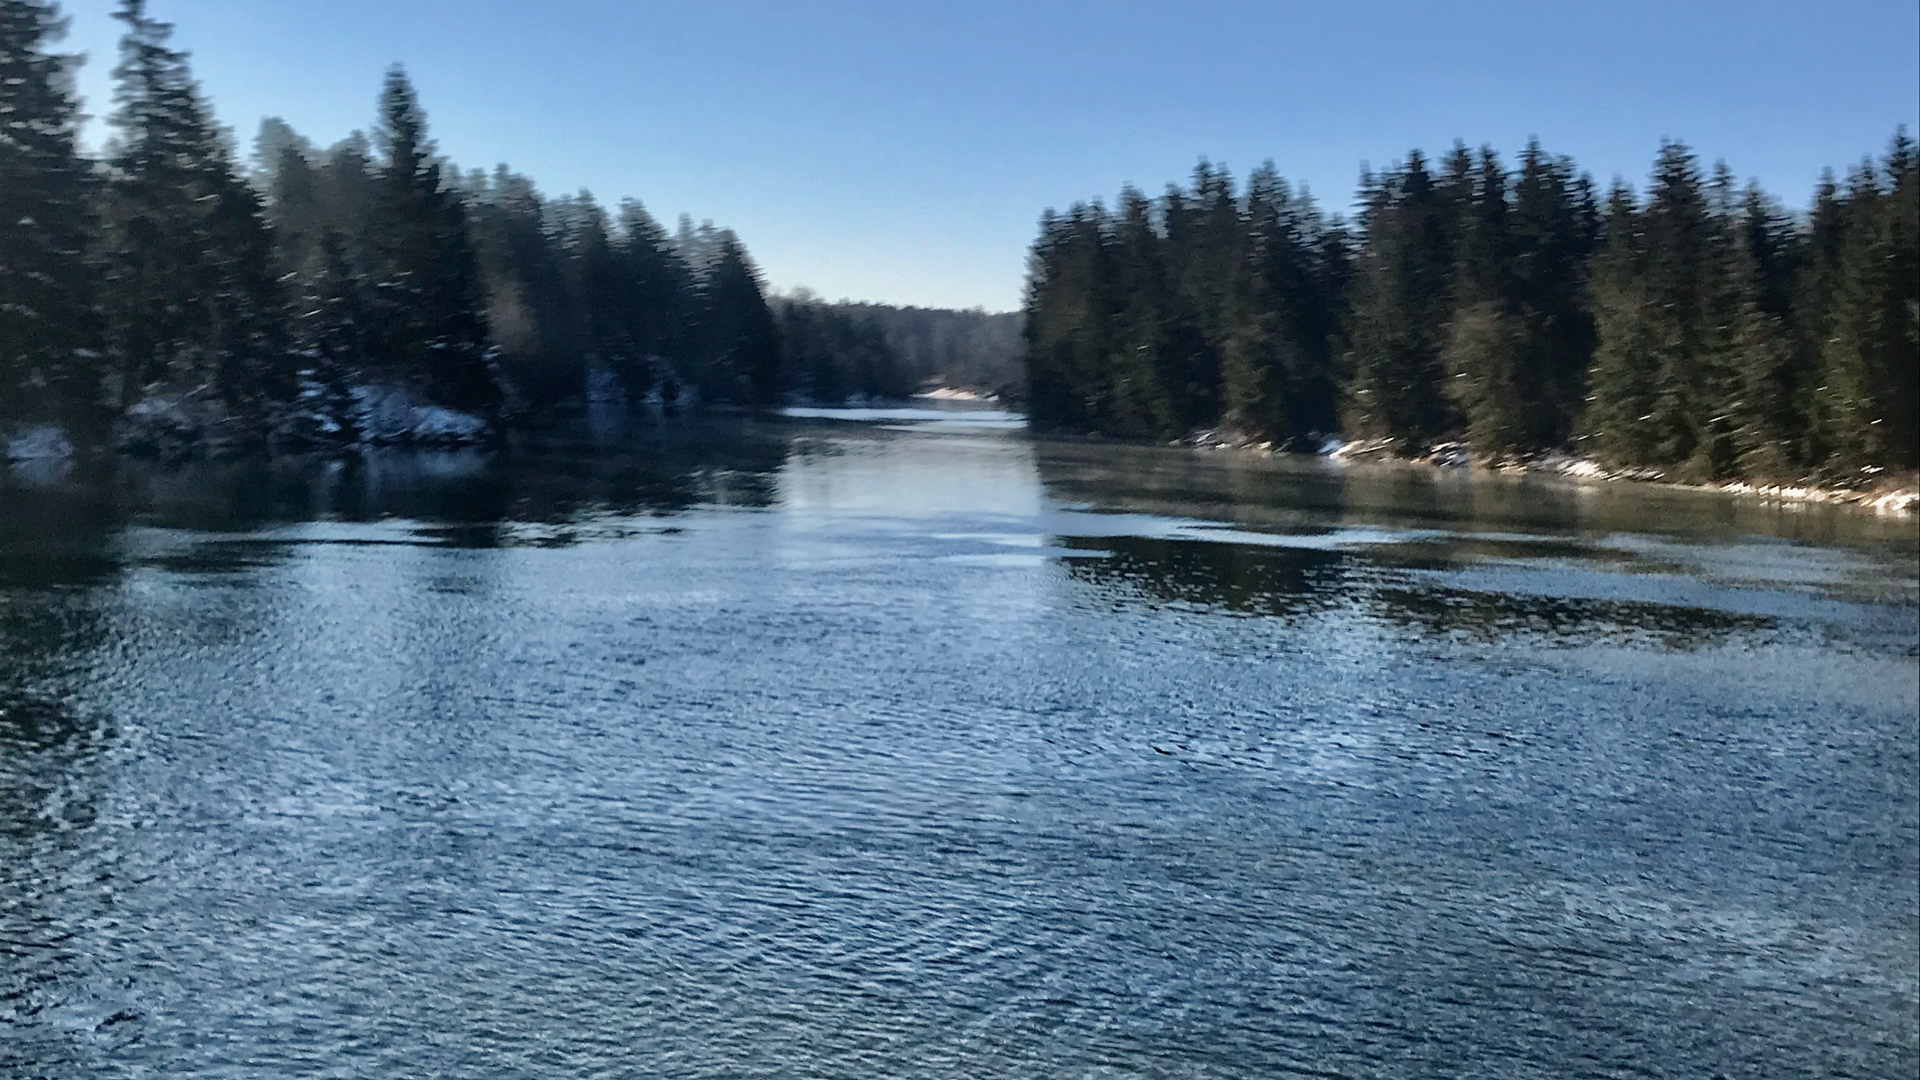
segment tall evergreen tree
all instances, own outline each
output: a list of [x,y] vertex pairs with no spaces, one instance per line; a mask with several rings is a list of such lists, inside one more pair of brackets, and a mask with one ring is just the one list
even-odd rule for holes
[[1852,476],[1891,464],[1911,467],[1919,457],[1920,367],[1920,254],[1915,253],[1920,229],[1920,185],[1914,145],[1902,130],[1879,167],[1864,162],[1853,175],[1847,192],[1845,222],[1820,355],[1820,375],[1814,403],[1817,440],[1829,469]]
[[758,270],[752,265],[736,236],[723,229],[717,238],[712,266],[700,291],[700,313],[704,342],[701,390],[710,400],[730,404],[764,406],[778,403],[787,388],[782,366],[778,327],[767,303]]
[[78,108],[70,92],[70,59],[47,51],[66,29],[55,5],[34,0],[0,0],[0,237],[0,424],[13,417],[60,419],[89,428],[97,418],[98,373],[85,351],[94,345],[94,279],[85,255],[94,224],[89,201],[91,178],[74,145]]
[[1703,436],[1690,467],[1696,475],[1721,480],[1741,473],[1782,477],[1792,469],[1794,420],[1789,389],[1790,340],[1784,324],[1769,308],[1768,265],[1778,259],[1767,209],[1755,191],[1739,192],[1725,164],[1718,166],[1709,193],[1715,232],[1710,260],[1705,267],[1707,325],[1703,331],[1702,396],[1696,407],[1696,426]]
[[1191,191],[1184,196],[1169,194],[1164,211],[1176,310],[1173,318],[1183,331],[1181,345],[1174,350],[1169,374],[1183,429],[1215,422],[1222,416],[1225,352],[1236,330],[1236,316],[1243,310],[1247,276],[1246,231],[1229,171],[1203,160],[1195,168]]
[[382,156],[371,237],[374,258],[372,290],[373,351],[382,375],[411,383],[432,402],[496,420],[503,400],[489,345],[484,293],[462,203],[447,183],[426,132],[426,118],[404,69],[394,66],[385,78],[376,137]]
[[665,228],[635,198],[622,201],[618,217],[619,228],[618,255],[628,284],[626,321],[635,349],[629,368],[620,372],[631,393],[647,393],[667,370],[684,366],[691,349],[689,326],[694,305],[694,284],[690,271],[679,257]]
[[1592,300],[1597,340],[1586,403],[1581,422],[1583,448],[1608,463],[1642,465],[1658,460],[1658,443],[1653,425],[1659,376],[1654,325],[1648,314],[1655,298],[1646,271],[1645,243],[1641,211],[1631,190],[1617,182],[1610,193],[1604,217],[1604,239],[1591,269]]
[[1361,436],[1399,438],[1414,447],[1425,447],[1452,434],[1458,423],[1443,387],[1442,353],[1452,300],[1453,224],[1445,194],[1437,188],[1421,154],[1415,150],[1402,168],[1368,180],[1363,189],[1366,242],[1359,264],[1349,331],[1351,380],[1347,408],[1350,432]]
[[1338,321],[1338,287],[1327,264],[1325,225],[1308,195],[1294,192],[1269,161],[1250,176],[1245,199],[1247,278],[1236,297],[1240,308],[1233,314],[1234,332],[1225,349],[1226,421],[1233,427],[1280,442],[1331,429],[1334,423],[1331,343]]
[[1568,446],[1584,405],[1587,375],[1595,347],[1594,317],[1587,304],[1589,268],[1597,240],[1600,219],[1589,178],[1577,173],[1569,160],[1544,154],[1536,140],[1528,142],[1513,189],[1511,279],[1519,336],[1516,371],[1523,412],[1521,444],[1531,452]]
[[1710,398],[1721,400],[1713,387],[1709,335],[1714,315],[1709,265],[1716,257],[1716,235],[1696,157],[1683,144],[1669,143],[1661,149],[1647,206],[1635,210],[1617,194],[1607,216],[1608,246],[1596,271],[1596,312],[1600,338],[1586,424],[1602,455],[1616,463],[1644,467],[1677,466],[1695,462],[1709,433],[1702,429],[1719,413],[1702,405]]
[[282,310],[271,265],[271,238],[257,194],[242,180],[189,72],[187,54],[167,47],[172,28],[147,16],[144,0],[124,0],[114,17],[126,25],[116,77],[116,145],[108,194],[103,258],[108,274],[105,309],[109,344],[118,362],[118,401],[123,408],[153,390],[219,402],[236,423],[235,438],[251,442],[267,437],[273,406],[290,396],[291,372],[285,353]]
[[1111,351],[1110,408],[1114,433],[1132,437],[1167,438],[1179,435],[1186,410],[1170,387],[1180,384],[1183,361],[1194,349],[1194,333],[1182,335],[1168,271],[1166,245],[1156,228],[1152,203],[1135,188],[1123,189],[1112,226],[1111,263],[1117,310],[1113,314],[1107,346]]
[[1482,149],[1465,192],[1453,198],[1457,214],[1452,316],[1443,358],[1447,391],[1465,426],[1465,432],[1475,449],[1487,455],[1510,456],[1531,449],[1529,411],[1539,399],[1539,388],[1526,361],[1514,270],[1516,252],[1504,170],[1490,149]]

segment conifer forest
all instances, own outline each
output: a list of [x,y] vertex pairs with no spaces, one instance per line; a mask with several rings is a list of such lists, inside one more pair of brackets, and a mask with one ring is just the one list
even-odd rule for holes
[[1819,180],[1810,207],[1797,211],[1677,142],[1662,146],[1643,191],[1617,181],[1604,192],[1570,160],[1529,143],[1515,165],[1460,144],[1437,162],[1418,153],[1363,178],[1352,219],[1326,212],[1268,163],[1241,183],[1204,160],[1187,185],[1047,213],[1031,253],[1024,312],[1001,316],[771,297],[739,236],[683,217],[671,231],[632,198],[608,208],[587,193],[551,198],[510,168],[462,171],[437,153],[422,105],[403,68],[388,71],[369,130],[323,148],[269,117],[244,160],[145,0],[124,0],[108,140],[98,156],[81,151],[71,57],[59,54],[60,12],[45,0],[0,2],[0,423],[56,425],[78,444],[150,451],[485,439],[513,423],[593,398],[756,407],[906,396],[932,382],[957,381],[1026,402],[1035,428],[1164,440],[1207,429],[1244,441],[1313,449],[1335,435],[1413,457],[1452,445],[1492,462],[1563,453],[1686,479],[1815,477],[1841,483],[1920,464],[1920,155],[1903,131],[1880,156]]
[[461,171],[435,152],[422,102],[400,66],[387,72],[370,130],[320,148],[274,117],[263,122],[246,162],[214,118],[182,52],[143,0],[124,0],[115,16],[123,25],[105,153],[90,158],[79,148],[72,59],[53,49],[63,28],[57,7],[42,0],[0,0],[0,251],[0,426],[54,425],[81,445],[166,454],[365,443],[487,441],[512,424],[591,399],[763,407],[790,401],[906,396],[952,369],[989,387],[1017,382],[1017,316],[828,304],[813,298],[771,298],[744,245],[732,231],[682,218],[670,232],[635,199],[604,207],[588,193],[550,198],[512,169]]
[[1491,150],[1456,147],[1437,164],[1420,154],[1363,178],[1353,222],[1328,215],[1267,163],[1238,188],[1226,170],[1202,161],[1189,184],[1153,199],[1129,188],[1111,209],[1097,201],[1046,214],[1031,254],[1026,306],[1032,421],[1041,428],[1172,439],[1198,428],[1221,429],[1240,439],[1313,446],[1335,433],[1414,455],[1464,443],[1482,460],[1508,461],[1572,451],[1612,466],[1695,480],[1815,476],[1840,483],[1915,465],[1920,441],[1920,156],[1903,130],[1878,160],[1863,160],[1842,179],[1821,177],[1810,209],[1800,214],[1677,142],[1662,146],[1644,193],[1617,182],[1604,194],[1570,161],[1530,143],[1513,169]]

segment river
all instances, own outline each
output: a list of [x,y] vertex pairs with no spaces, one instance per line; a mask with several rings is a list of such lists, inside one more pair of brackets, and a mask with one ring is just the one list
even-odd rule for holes
[[20,470],[0,479],[0,1077],[1912,1077],[1920,1066],[1920,598],[1913,521],[1689,491],[1034,439],[1004,414],[905,410],[596,424],[522,439],[503,454],[378,452],[359,460]]

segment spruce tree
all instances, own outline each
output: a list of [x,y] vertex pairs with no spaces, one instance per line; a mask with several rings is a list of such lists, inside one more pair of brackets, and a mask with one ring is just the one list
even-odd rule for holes
[[1235,333],[1228,343],[1224,364],[1229,425],[1282,443],[1333,427],[1333,377],[1330,345],[1338,323],[1338,286],[1330,277],[1324,223],[1306,192],[1295,193],[1269,161],[1250,176],[1245,199],[1247,276],[1234,317]]
[[1244,269],[1219,301],[1225,305],[1226,336],[1221,344],[1222,424],[1245,435],[1285,440],[1290,434],[1286,422],[1286,373],[1299,366],[1298,349],[1281,311],[1290,283],[1288,277],[1291,239],[1286,221],[1288,193],[1270,164],[1250,175],[1245,200],[1243,247]]
[[[1596,272],[1596,309],[1600,337],[1587,425],[1605,456],[1620,465],[1713,472],[1725,456],[1721,438],[1722,370],[1715,358],[1717,327],[1724,308],[1715,306],[1713,273],[1724,233],[1712,216],[1696,157],[1681,143],[1662,146],[1645,207],[1629,214],[1617,201],[1608,215],[1609,245]],[[1629,236],[1631,247],[1615,247],[1616,239]]]
[[1568,446],[1584,405],[1587,375],[1595,347],[1593,316],[1587,302],[1589,268],[1597,240],[1599,216],[1589,178],[1577,173],[1569,159],[1547,155],[1535,140],[1528,142],[1513,189],[1511,284],[1516,313],[1520,321],[1516,376],[1524,394],[1521,444],[1534,452]]
[[405,71],[396,65],[386,75],[376,136],[381,156],[370,240],[372,251],[372,349],[380,372],[389,379],[411,385],[431,401],[497,422],[503,398],[490,351],[484,293],[462,203],[445,181],[426,132],[426,117]]
[[1902,130],[1879,167],[1866,162],[1853,174],[1847,195],[1846,220],[1830,299],[1814,418],[1827,467],[1840,476],[1856,480],[1888,465],[1913,466],[1920,454],[1916,415],[1920,407],[1920,261],[1916,248],[1920,217],[1915,148]]
[[1522,326],[1513,271],[1516,253],[1504,170],[1490,148],[1481,150],[1467,192],[1452,199],[1456,208],[1456,260],[1453,276],[1453,309],[1444,355],[1448,393],[1465,426],[1465,432],[1477,453],[1508,458],[1533,449],[1528,411],[1540,400],[1535,373],[1524,364]]
[[1610,193],[1603,219],[1603,241],[1591,268],[1591,304],[1596,326],[1596,347],[1581,424],[1580,448],[1610,464],[1644,466],[1659,460],[1659,440],[1653,427],[1660,376],[1655,325],[1649,311],[1656,299],[1648,273],[1642,215],[1633,192],[1617,182]]
[[1446,199],[1434,183],[1423,156],[1415,150],[1402,168],[1370,180],[1363,189],[1365,245],[1360,257],[1348,335],[1352,378],[1347,398],[1348,428],[1354,435],[1395,438],[1416,451],[1453,434],[1458,424],[1443,387],[1442,349],[1450,314],[1453,224]]
[[1799,423],[1799,437],[1794,448],[1796,461],[1805,467],[1824,468],[1833,451],[1826,443],[1827,425],[1824,421],[1825,392],[1822,380],[1826,344],[1834,336],[1835,303],[1840,277],[1849,206],[1834,174],[1828,169],[1820,178],[1799,246],[1798,271],[1793,284],[1791,316],[1792,336],[1793,407]]
[[1787,478],[1794,470],[1799,423],[1793,407],[1792,338],[1779,310],[1786,291],[1777,276],[1783,271],[1777,220],[1758,188],[1736,191],[1729,171],[1721,165],[1711,188],[1716,237],[1714,256],[1707,268],[1710,291],[1707,354],[1702,363],[1709,380],[1701,429],[1707,437],[1692,466],[1696,474],[1720,480],[1739,475]]
[[747,258],[744,247],[730,231],[721,230],[715,239],[712,265],[701,290],[700,309],[704,357],[701,391],[710,400],[727,404],[763,406],[778,404],[787,389],[787,375],[782,369],[778,329],[766,299],[758,271]]
[[1178,378],[1178,363],[1169,334],[1170,310],[1174,304],[1166,261],[1165,243],[1156,229],[1152,204],[1139,190],[1129,187],[1122,191],[1114,222],[1111,254],[1116,304],[1110,341],[1112,380],[1110,394],[1113,432],[1129,437],[1170,438],[1179,435],[1184,412],[1169,389],[1169,381]]
[[47,51],[66,29],[55,5],[34,0],[0,0],[0,235],[0,424],[11,418],[54,418],[85,430],[96,426],[100,374],[87,351],[94,346],[94,279],[85,251],[93,227],[89,169],[74,149],[78,109],[68,92],[70,59]]
[[623,200],[619,215],[618,254],[630,285],[628,323],[637,348],[633,365],[621,373],[631,393],[647,392],[665,370],[684,363],[690,349],[689,326],[694,305],[694,284],[687,266],[680,260],[666,231],[637,199]]
[[1645,238],[1645,259],[1652,299],[1644,314],[1653,321],[1649,336],[1654,345],[1655,392],[1650,423],[1654,438],[1654,453],[1647,465],[1677,465],[1693,461],[1705,433],[1700,429],[1712,411],[1701,408],[1711,390],[1704,358],[1709,315],[1707,269],[1712,260],[1715,235],[1697,157],[1684,144],[1670,143],[1660,152],[1642,222]]
[[126,25],[116,77],[116,142],[108,191],[102,256],[108,278],[104,304],[108,342],[117,363],[118,402],[123,408],[149,393],[164,392],[188,401],[217,401],[235,424],[231,436],[244,443],[266,439],[274,408],[289,397],[292,372],[285,350],[283,310],[271,264],[272,240],[257,193],[242,180],[192,78],[185,53],[167,47],[172,27],[148,17],[144,0],[124,0],[114,17]]
[[1105,366],[1111,353],[1107,343],[1115,304],[1108,216],[1100,204],[1074,204],[1064,216],[1049,212],[1042,218],[1041,233],[1031,254],[1024,310],[1029,372],[1030,417],[1038,428],[1097,432],[1110,430],[1113,413],[1111,399],[1113,381]]
[[1203,159],[1194,170],[1191,191],[1183,197],[1169,195],[1165,211],[1175,303],[1174,321],[1183,333],[1170,358],[1171,385],[1183,428],[1219,422],[1223,408],[1223,361],[1247,283],[1246,235],[1230,172]]

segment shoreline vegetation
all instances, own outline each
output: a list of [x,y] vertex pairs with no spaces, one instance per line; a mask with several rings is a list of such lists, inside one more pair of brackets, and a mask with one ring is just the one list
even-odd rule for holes
[[113,16],[123,25],[106,144],[97,157],[80,152],[73,72],[82,59],[53,51],[66,26],[52,0],[0,0],[0,288],[0,459],[120,452],[166,458],[235,453],[327,452],[382,445],[482,445],[499,441],[509,428],[593,405],[772,408],[791,402],[902,398],[940,381],[1003,392],[1018,382],[1019,316],[825,301],[807,292],[773,296],[735,233],[683,216],[670,232],[633,198],[608,209],[587,192],[550,198],[512,169],[463,170],[436,151],[417,92],[399,65],[387,71],[372,126],[322,148],[277,118],[265,118],[245,162],[147,0],[121,0]]
[[1572,162],[1530,143],[1513,171],[1490,149],[1459,146],[1436,164],[1417,151],[1384,171],[1363,173],[1354,221],[1328,215],[1266,163],[1239,186],[1224,168],[1202,160],[1190,182],[1152,199],[1129,186],[1111,209],[1097,199],[1045,214],[1030,255],[1026,299],[1030,418],[1036,430],[1174,443],[1342,454],[1672,483],[1796,500],[1845,501],[1911,513],[1920,461],[1920,154],[1902,129],[1879,160],[1862,160],[1843,181],[1823,176],[1809,211],[1796,214],[1721,164],[1708,173],[1685,144],[1664,144],[1644,196],[1617,180],[1604,198]]
[[1166,442],[1092,432],[1035,429],[1036,434],[1052,440],[1141,447],[1158,446],[1195,452],[1227,453],[1251,459],[1317,458],[1345,465],[1366,465],[1437,474],[1455,472],[1517,476],[1534,475],[1584,484],[1643,486],[1724,494],[1781,505],[1834,505],[1871,512],[1880,517],[1920,518],[1920,472],[1884,472],[1852,487],[1739,480],[1716,482],[1690,481],[1653,470],[1613,469],[1593,459],[1563,454],[1547,454],[1528,459],[1490,460],[1476,456],[1463,444],[1441,444],[1415,456],[1388,440],[1345,440],[1332,435],[1313,447],[1301,444],[1282,445],[1223,430],[1199,430]]
[[[1838,487],[1807,483],[1751,481],[1690,482],[1656,470],[1612,468],[1595,459],[1562,454],[1546,454],[1528,459],[1485,460],[1475,458],[1467,446],[1443,443],[1418,456],[1408,456],[1390,439],[1345,441],[1330,438],[1318,451],[1319,456],[1342,462],[1383,462],[1414,469],[1468,469],[1507,474],[1537,474],[1581,482],[1641,484],[1735,495],[1786,504],[1831,504],[1852,506],[1884,516],[1920,516],[1920,473],[1882,473],[1854,487]],[[1215,432],[1199,432],[1175,444],[1198,450],[1230,451],[1266,456],[1287,452],[1268,443],[1258,443]]]
[[1026,413],[1036,432],[1549,472],[1585,479],[1632,479],[1913,514],[1920,439],[1920,158],[1902,130],[1882,158],[1821,179],[1810,210],[1796,214],[1720,165],[1709,176],[1683,144],[1663,145],[1644,196],[1617,182],[1604,198],[1571,161],[1529,144],[1516,168],[1460,145],[1438,164],[1418,153],[1362,180],[1356,219],[1329,216],[1266,164],[1241,185],[1208,161],[1157,200],[1127,188],[1112,211],[1096,201],[1043,217],[1021,312],[944,311],[771,294],[736,234],[683,216],[670,232],[633,198],[606,209],[589,192],[550,198],[512,169],[462,170],[437,153],[405,70],[387,72],[373,126],[324,148],[268,117],[244,163],[146,0],[123,0],[110,139],[96,158],[78,150],[73,58],[54,51],[65,25],[51,0],[0,0],[0,250],[0,464],[121,453],[161,458],[499,444],[509,430],[608,405],[658,412],[880,402],[998,402]]

